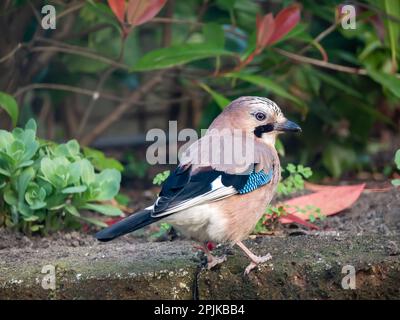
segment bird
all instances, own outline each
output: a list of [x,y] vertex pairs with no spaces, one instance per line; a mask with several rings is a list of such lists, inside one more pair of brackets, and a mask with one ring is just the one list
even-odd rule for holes
[[[300,126],[286,118],[276,103],[268,98],[255,96],[243,96],[231,102],[212,122],[204,135],[184,151],[176,168],[162,184],[160,193],[153,205],[141,210],[98,232],[95,236],[99,241],[106,242],[159,221],[167,222],[184,235],[199,242],[199,247],[207,256],[207,267],[210,269],[226,260],[226,256],[215,257],[207,246],[208,241],[232,246],[237,245],[251,261],[244,271],[246,275],[259,265],[266,262],[272,258],[271,254],[257,256],[247,248],[243,242],[254,229],[274,195],[281,176],[280,161],[275,145],[277,135],[286,132],[301,132]],[[232,161],[232,151],[236,155],[241,152],[232,149],[238,145],[244,148],[243,143],[252,146],[239,161]]]

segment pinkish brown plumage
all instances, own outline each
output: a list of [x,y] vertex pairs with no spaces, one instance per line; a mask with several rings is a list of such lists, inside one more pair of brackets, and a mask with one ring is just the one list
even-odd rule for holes
[[[154,205],[129,217],[97,234],[97,238],[102,241],[107,241],[157,221],[162,220],[170,223],[188,237],[201,242],[211,241],[238,245],[251,260],[244,273],[248,273],[260,263],[267,261],[272,257],[268,254],[262,257],[255,256],[242,242],[251,232],[262,215],[273,196],[280,178],[280,163],[275,147],[276,136],[283,131],[300,131],[300,127],[285,118],[277,105],[269,99],[257,97],[242,97],[232,102],[212,123],[204,136],[185,151],[176,170],[165,182],[159,196]],[[209,250],[203,246],[203,250],[207,255],[210,268],[226,259],[213,257]]]

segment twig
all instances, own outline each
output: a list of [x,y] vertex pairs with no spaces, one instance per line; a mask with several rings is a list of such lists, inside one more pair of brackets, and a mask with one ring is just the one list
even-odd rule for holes
[[24,46],[24,44],[20,43],[18,43],[18,45],[8,53],[4,56],[1,58],[0,59],[0,64],[6,61],[12,57],[16,52]]
[[286,51],[278,48],[274,48],[273,50],[278,53],[291,59],[296,61],[310,64],[325,68],[334,70],[347,73],[363,75],[367,75],[367,71],[365,69],[361,69],[357,68],[344,66],[331,63],[324,61],[306,57]]
[[100,93],[102,89],[104,84],[115,69],[114,67],[110,67],[109,69],[105,70],[103,74],[101,76],[95,90],[89,105],[86,109],[78,128],[76,136],[79,137],[81,134],[90,116],[90,115],[94,108],[96,102],[100,96]]
[[[336,30],[337,24],[335,23],[329,27],[321,32],[312,42],[313,43],[319,44],[323,39],[334,31]],[[307,45],[299,51],[299,55],[301,55],[305,53],[312,45],[313,44],[309,44]]]
[[[76,93],[92,97],[98,94],[99,98],[106,99],[112,101],[118,102],[122,102],[126,101],[126,98],[105,93],[94,91],[96,90],[85,89],[68,85],[61,84],[45,83],[35,83],[37,84],[32,84],[22,87],[15,92],[12,96],[19,97],[24,93],[28,91],[37,89],[50,90],[57,90]],[[187,97],[182,98],[169,98],[171,99],[164,98],[160,98],[160,102],[167,104],[171,103],[187,101],[191,99]],[[146,105],[146,102],[138,101],[137,102],[133,102],[130,104],[135,105],[142,106]]]
[[57,15],[57,19],[61,19],[63,17],[73,12],[81,9],[85,4],[85,2],[78,2],[77,4],[73,5],[70,7],[66,9],[59,14]]
[[73,49],[65,47],[51,46],[38,46],[33,48],[32,47],[31,52],[61,52],[73,54],[82,56],[96,60],[115,67],[118,68],[125,70],[130,70],[129,66],[126,65],[122,63],[117,62],[111,59],[94,53],[89,51],[83,50],[76,48]]
[[149,23],[163,23],[170,24],[168,23],[175,24],[188,24],[196,26],[200,26],[204,25],[204,23],[197,21],[181,19],[177,19],[165,17],[156,17],[149,21]]
[[30,7],[33,12],[34,15],[37,23],[40,25],[41,23],[41,17],[39,13],[30,0],[28,0],[29,7]]
[[[99,96],[99,92],[102,91],[104,84],[112,73],[117,69],[114,67],[110,67],[105,71],[103,72],[96,87],[96,92],[92,97],[92,99],[88,107],[85,112],[81,122],[78,129],[77,135],[79,138],[94,108]],[[123,58],[125,46],[125,37],[121,37],[121,44],[119,56],[117,60],[119,62],[121,62]]]
[[73,86],[63,84],[43,83],[35,83],[19,88],[14,94],[14,96],[17,97],[26,92],[35,89],[45,89],[58,90],[72,92],[89,96],[93,96],[99,93],[99,98],[107,99],[112,101],[121,102],[125,100],[125,98],[112,95],[91,90]]
[[[163,34],[162,39],[162,43],[163,47],[167,47],[171,45],[172,41],[172,25],[173,24],[169,23],[163,26],[163,31],[162,29]],[[166,16],[161,19],[174,20],[172,17],[174,12],[175,4],[175,0],[170,0],[167,4],[166,12]]]
[[118,106],[114,110],[111,114],[102,121],[90,132],[85,136],[80,141],[82,145],[88,145],[92,142],[101,134],[105,131],[123,115],[130,107],[134,103],[140,100],[142,96],[155,87],[162,80],[162,76],[165,71],[166,70],[162,70],[149,80],[143,84],[130,95],[125,102],[123,102]]

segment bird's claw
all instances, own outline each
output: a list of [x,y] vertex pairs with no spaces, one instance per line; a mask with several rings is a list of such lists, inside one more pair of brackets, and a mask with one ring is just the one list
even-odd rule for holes
[[257,256],[253,257],[251,262],[246,268],[244,272],[244,275],[247,275],[255,268],[260,264],[264,263],[272,259],[272,258],[271,254],[268,253],[267,255],[263,256]]
[[209,270],[213,268],[219,264],[220,264],[226,261],[227,259],[226,255],[224,255],[219,257],[211,256],[213,257],[208,257],[207,268]]

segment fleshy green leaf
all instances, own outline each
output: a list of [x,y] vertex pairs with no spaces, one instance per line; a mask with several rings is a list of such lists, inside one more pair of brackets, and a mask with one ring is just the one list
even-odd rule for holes
[[86,159],[84,159],[79,162],[81,171],[81,178],[83,183],[88,184],[89,184],[95,181],[95,177],[96,178],[93,165]]
[[34,119],[30,119],[30,121],[29,119],[25,126],[25,130],[32,130],[36,135],[37,129],[37,125]]
[[58,145],[55,149],[54,151],[54,155],[57,156],[63,156],[71,158],[76,158],[80,153],[80,148],[79,143],[75,140],[71,140],[67,142],[68,143]]
[[398,150],[397,151],[395,155],[395,162],[397,166],[397,167],[400,171],[400,149]]
[[71,163],[64,157],[59,157],[52,159],[48,157],[44,157],[41,161],[40,167],[43,175],[46,179],[48,181],[54,186],[59,189],[64,188],[68,185],[71,179],[70,171],[70,167]]
[[18,178],[17,186],[18,194],[18,199],[19,203],[23,203],[26,190],[30,182],[33,178],[35,174],[35,170],[31,167],[26,169],[25,169]]
[[114,169],[106,169],[96,176],[96,182],[100,187],[100,191],[95,200],[101,201],[113,199],[118,193],[119,191],[121,179],[121,173]]
[[118,160],[111,158],[106,157],[104,153],[98,150],[86,147],[84,147],[83,150],[85,157],[89,158],[89,159],[96,169],[100,171],[106,169],[115,169],[121,172],[125,169],[124,168],[123,166]]
[[62,192],[64,194],[70,194],[81,193],[87,190],[87,187],[83,185],[82,186],[78,186],[70,187],[63,189]]
[[123,212],[119,209],[115,207],[110,205],[90,204],[86,204],[81,208],[98,212],[108,216],[119,216],[123,215]]
[[18,119],[19,113],[18,105],[14,97],[3,92],[0,92],[0,108],[1,108],[7,112],[11,118],[14,127],[16,124]]
[[72,215],[76,217],[81,217],[81,216],[77,209],[72,205],[68,205],[66,206],[65,207],[65,208],[67,211],[68,212]]
[[81,216],[80,219],[84,221],[100,227],[106,227],[109,226],[105,223],[99,220],[93,218],[87,217],[85,217]]

